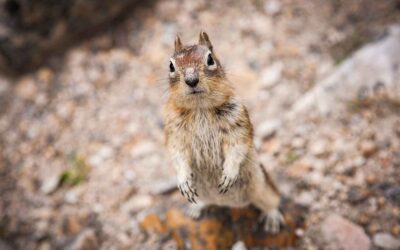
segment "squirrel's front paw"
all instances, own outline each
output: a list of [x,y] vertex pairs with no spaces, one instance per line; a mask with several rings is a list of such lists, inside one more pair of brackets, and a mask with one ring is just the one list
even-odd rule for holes
[[178,187],[182,195],[191,203],[196,203],[195,198],[195,196],[199,197],[198,196],[196,188],[194,187],[193,180],[193,174],[190,174],[190,177],[189,177],[178,183]]
[[229,175],[223,174],[220,181],[220,184],[218,185],[219,193],[224,194],[230,189],[237,180],[238,176],[236,175],[233,176]]

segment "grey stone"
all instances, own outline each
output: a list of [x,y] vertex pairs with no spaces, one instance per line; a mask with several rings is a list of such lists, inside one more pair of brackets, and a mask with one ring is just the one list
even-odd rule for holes
[[360,92],[365,92],[369,95],[374,94],[378,84],[388,98],[399,101],[400,99],[400,82],[396,79],[400,78],[400,38],[400,26],[393,26],[386,37],[373,43],[368,44],[353,54],[350,58],[346,60],[333,71],[334,72],[321,82],[316,84],[314,88],[307,93],[299,100],[295,104],[289,116],[293,117],[297,117],[301,114],[311,111],[315,114],[327,115],[337,113],[346,109],[349,102],[353,101],[360,97]]
[[269,67],[264,70],[261,75],[261,83],[262,87],[267,88],[271,88],[277,84],[281,79],[284,66],[282,62],[276,62]]
[[271,15],[275,15],[279,13],[281,11],[282,7],[282,5],[280,1],[276,0],[268,0],[264,6],[264,8],[267,14]]
[[260,124],[257,128],[257,135],[263,139],[267,139],[271,137],[276,133],[278,129],[281,125],[282,124],[280,120],[267,120]]
[[41,192],[48,195],[49,194],[53,193],[58,187],[60,182],[60,179],[58,175],[54,175],[45,180],[43,182],[40,189]]
[[373,240],[374,245],[381,248],[386,249],[400,249],[400,239],[397,239],[390,234],[386,233],[378,233],[374,235]]

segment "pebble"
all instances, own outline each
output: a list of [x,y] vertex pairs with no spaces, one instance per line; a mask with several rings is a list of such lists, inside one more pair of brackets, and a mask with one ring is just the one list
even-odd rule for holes
[[386,233],[378,233],[373,236],[373,242],[375,246],[385,249],[400,249],[400,239],[397,239],[390,234]]
[[366,190],[363,190],[359,188],[353,188],[355,187],[351,188],[350,188],[347,194],[347,198],[350,203],[354,205],[358,204],[364,201],[368,198],[369,194]]
[[265,12],[269,15],[274,16],[272,15],[277,15],[281,10],[282,9],[282,5],[280,1],[276,0],[270,0],[266,2],[264,6]]
[[231,250],[247,250],[247,248],[244,242],[242,241],[238,241],[232,246]]
[[385,195],[395,203],[400,205],[400,186],[394,186],[392,187],[391,187],[385,191]]
[[46,67],[42,67],[38,72],[38,76],[37,74],[39,80],[45,83],[47,83],[51,81],[54,77],[54,74],[52,70]]
[[369,157],[377,151],[377,148],[375,142],[371,140],[366,140],[368,141],[363,141],[360,146],[360,150],[364,157]]
[[314,201],[315,203],[316,198],[314,193],[312,192],[307,191],[303,191],[298,195],[296,195],[295,199],[296,203],[297,203],[304,206],[310,206]]
[[153,203],[153,199],[150,195],[142,194],[138,194],[134,196],[122,205],[122,211],[126,213],[136,213],[143,209],[150,207]]
[[169,240],[164,243],[163,244],[161,248],[161,250],[175,250],[179,249],[178,246],[177,242],[176,241],[171,239],[172,240]]
[[261,75],[261,84],[263,88],[267,88],[267,89],[271,88],[277,84],[278,84],[282,77],[282,74],[284,66],[282,62],[276,62],[269,67],[264,70]]
[[346,219],[339,215],[335,214],[331,214],[322,222],[321,227],[321,232],[324,239],[328,245],[327,248],[333,249],[354,250],[371,250],[371,242],[369,238],[364,231],[360,226]]
[[52,193],[57,189],[59,185],[60,179],[58,175],[54,175],[48,178],[49,179],[44,180],[40,188],[40,191],[44,194],[48,195]]
[[86,250],[99,249],[99,245],[97,237],[93,229],[86,229],[78,235],[72,244],[68,249],[69,250]]
[[322,185],[322,184],[324,180],[324,176],[319,172],[314,172],[316,171],[309,173],[307,177],[308,177],[307,179],[309,183],[313,185],[318,186]]
[[327,141],[320,139],[321,140],[316,140],[311,142],[309,148],[310,153],[316,156],[320,156],[323,155],[328,152],[328,145]]
[[94,167],[100,167],[104,162],[105,161],[110,158],[114,155],[114,150],[109,146],[102,146],[96,153],[89,158],[89,163]]
[[291,145],[294,149],[300,149],[304,148],[306,144],[306,140],[304,138],[300,137],[296,137],[292,140]]
[[71,191],[66,192],[64,196],[64,201],[67,203],[71,204],[75,204],[77,203],[79,199],[78,194],[75,190],[71,190]]
[[127,182],[132,183],[135,181],[137,175],[136,175],[135,171],[131,170],[126,170],[124,173],[124,177]]
[[[45,242],[41,242],[38,247],[37,250],[50,250],[52,249],[51,245],[49,241],[43,241]],[[0,248],[2,250],[3,250],[1,247]]]
[[147,142],[143,142],[137,145],[132,149],[130,153],[132,157],[137,158],[139,158],[147,155],[157,150],[157,146],[155,143],[148,141]]
[[171,178],[163,180],[155,181],[151,188],[150,193],[153,195],[160,195],[167,194],[177,189],[177,182],[176,178]]
[[265,140],[270,138],[274,136],[278,129],[281,125],[282,124],[280,120],[274,119],[276,120],[269,120],[265,121],[258,126],[257,129],[257,133],[261,138]]
[[10,88],[10,83],[6,80],[2,78],[0,78],[0,95],[5,94]]
[[82,227],[81,225],[79,216],[76,214],[68,214],[70,215],[65,215],[62,222],[62,226],[64,233],[66,233],[68,235],[74,235],[80,231],[81,231]]
[[292,165],[287,171],[288,175],[294,178],[298,178],[304,176],[310,172],[312,168],[312,166],[308,164],[302,163],[304,162],[300,162]]
[[25,77],[18,81],[18,83],[15,88],[16,94],[21,98],[27,100],[34,100],[35,97],[38,91],[37,87],[32,79],[33,78]]

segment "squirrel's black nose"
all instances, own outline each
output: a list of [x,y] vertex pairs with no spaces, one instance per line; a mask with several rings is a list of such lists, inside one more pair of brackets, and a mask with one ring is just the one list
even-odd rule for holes
[[191,87],[194,87],[198,84],[199,80],[198,78],[186,78],[185,81],[186,84]]

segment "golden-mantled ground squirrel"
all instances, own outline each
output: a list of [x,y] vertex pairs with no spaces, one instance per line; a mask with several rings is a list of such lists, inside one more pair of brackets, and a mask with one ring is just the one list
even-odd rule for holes
[[203,205],[215,205],[237,207],[252,204],[262,210],[266,230],[276,233],[283,222],[283,218],[278,208],[280,201],[280,195],[274,184],[259,161],[253,142],[253,129],[247,110],[234,93],[232,88],[216,55],[208,36],[205,32],[200,32],[200,38],[198,44],[184,47],[177,35],[175,42],[175,51],[170,60],[169,69],[169,96],[165,106],[165,128],[167,145],[172,162],[177,172],[178,186],[183,196],[192,203],[190,212],[193,217],[199,216]]

